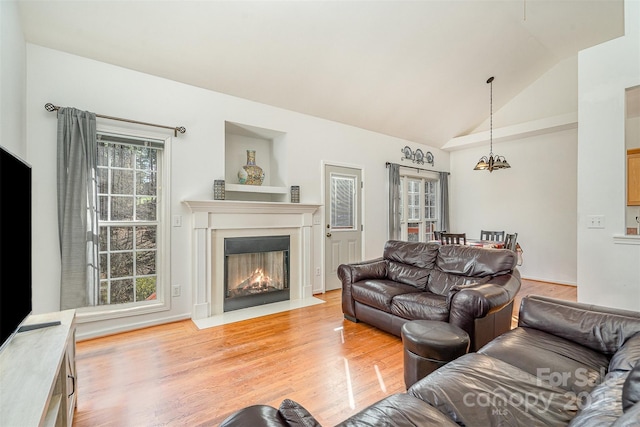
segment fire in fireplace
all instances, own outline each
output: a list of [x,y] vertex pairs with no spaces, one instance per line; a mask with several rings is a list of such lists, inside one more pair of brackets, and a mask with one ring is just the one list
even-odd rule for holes
[[224,238],[225,269],[224,273],[225,295],[223,307],[225,312],[258,305],[288,300],[290,296],[289,281],[289,256],[290,240],[289,236],[258,236],[252,237]]

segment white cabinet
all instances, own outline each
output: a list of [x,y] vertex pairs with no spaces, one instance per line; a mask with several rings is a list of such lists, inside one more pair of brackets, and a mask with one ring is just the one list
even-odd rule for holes
[[59,321],[60,325],[44,327],[16,334],[0,353],[0,426],[18,426],[22,427],[43,426],[71,427],[77,400],[77,383],[75,357],[75,309],[66,311],[29,316],[25,325],[40,324]]

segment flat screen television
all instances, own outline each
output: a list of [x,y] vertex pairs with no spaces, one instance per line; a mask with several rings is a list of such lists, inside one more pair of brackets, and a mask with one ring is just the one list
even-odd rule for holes
[[32,310],[32,227],[31,223],[32,213],[31,195],[32,191],[32,178],[30,165],[0,146],[0,351],[9,341]]

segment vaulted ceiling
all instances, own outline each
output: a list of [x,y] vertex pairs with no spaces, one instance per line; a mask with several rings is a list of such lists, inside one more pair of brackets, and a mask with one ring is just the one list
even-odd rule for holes
[[400,1],[176,1],[20,0],[20,11],[26,40],[32,43],[208,89],[438,147],[444,145],[450,138],[467,133],[488,118],[486,78],[494,75],[494,112],[560,61],[587,47],[624,35],[623,0],[450,0]]

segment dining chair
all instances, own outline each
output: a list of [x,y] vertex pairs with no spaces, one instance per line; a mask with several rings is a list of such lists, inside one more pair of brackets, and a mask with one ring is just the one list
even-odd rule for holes
[[518,233],[515,233],[511,234],[506,234],[504,242],[504,247],[505,249],[509,249],[515,252],[517,248],[517,239]]
[[444,233],[446,233],[446,230],[442,230],[440,231],[433,231],[434,236],[434,240],[441,240],[441,235]]
[[492,241],[504,241],[505,235],[505,231],[491,231],[481,230],[480,237],[481,240]]
[[441,245],[455,244],[466,245],[466,233],[441,233],[440,239]]

